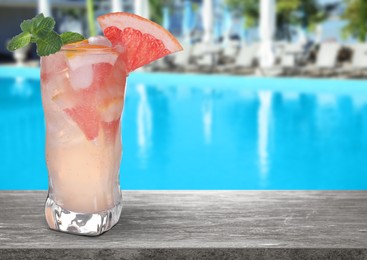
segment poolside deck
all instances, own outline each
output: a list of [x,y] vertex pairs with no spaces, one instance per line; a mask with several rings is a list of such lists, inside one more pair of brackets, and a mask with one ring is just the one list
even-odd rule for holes
[[43,214],[43,205],[46,195],[46,191],[0,191],[0,259],[79,259],[83,258],[94,259],[248,259],[367,259],[367,191],[123,191],[124,207],[120,222],[113,229],[101,236],[94,238],[70,235],[49,230],[46,225]]

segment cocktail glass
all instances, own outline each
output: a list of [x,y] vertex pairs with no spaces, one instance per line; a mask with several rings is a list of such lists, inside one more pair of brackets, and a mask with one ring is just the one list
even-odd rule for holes
[[45,205],[45,215],[48,225],[52,229],[65,232],[84,235],[99,235],[113,227],[118,222],[121,212],[121,194],[119,180],[119,171],[122,152],[120,120],[124,103],[126,76],[125,65],[120,53],[109,47],[99,46],[91,46],[81,44],[63,48],[55,54],[41,58],[41,78],[42,100],[46,122],[46,157],[49,180],[49,187],[47,199]]

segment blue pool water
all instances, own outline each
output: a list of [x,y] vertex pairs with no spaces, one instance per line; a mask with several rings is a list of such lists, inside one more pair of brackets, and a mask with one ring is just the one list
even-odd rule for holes
[[[367,189],[367,81],[289,79],[270,79],[218,76],[135,73],[129,77],[125,109],[123,119],[123,138],[124,152],[121,170],[121,185],[123,189]],[[39,85],[38,70],[18,70],[2,68],[0,74],[0,189],[47,189],[47,173],[44,156],[44,124]]]

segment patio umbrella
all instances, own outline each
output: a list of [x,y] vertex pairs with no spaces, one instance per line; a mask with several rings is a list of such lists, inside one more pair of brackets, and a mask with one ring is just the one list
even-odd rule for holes
[[122,12],[123,10],[122,4],[122,0],[110,0],[112,1],[111,6],[111,11],[114,12]]
[[49,0],[38,0],[38,13],[43,13],[43,15],[47,17],[47,16],[51,16],[52,15],[51,10],[50,4]]
[[247,30],[245,26],[246,20],[245,16],[241,17],[240,26],[240,30],[241,44],[245,44],[247,40]]
[[275,0],[261,0],[260,5],[260,26],[259,30],[260,38],[261,42],[259,51],[260,65],[262,67],[270,67],[274,65],[275,57],[273,46],[273,39],[275,32],[275,26],[276,22],[275,13]]
[[220,38],[222,35],[222,24],[220,20],[219,18],[218,21],[217,20],[214,26],[214,39],[216,40],[220,39]]
[[167,6],[164,6],[163,9],[163,27],[168,30],[170,25],[169,9]]
[[134,2],[134,13],[143,17],[149,19],[150,15],[149,6],[149,1],[147,0],[137,0],[135,1]]
[[213,14],[213,1],[211,0],[203,0],[202,7],[202,20],[204,32],[203,38],[203,42],[209,43],[212,42],[213,34],[214,15]]
[[299,28],[298,31],[298,43],[303,44],[307,43],[307,34],[305,29],[303,28]]
[[232,18],[230,13],[228,9],[225,9],[224,17],[223,34],[223,44],[226,45],[230,42],[230,34],[232,23]]
[[182,30],[183,35],[185,43],[190,43],[191,41],[191,15],[192,9],[191,3],[189,0],[185,0],[184,5],[183,13]]
[[320,43],[322,42],[322,38],[323,28],[322,24],[318,24],[316,27],[315,38],[315,42],[319,44]]

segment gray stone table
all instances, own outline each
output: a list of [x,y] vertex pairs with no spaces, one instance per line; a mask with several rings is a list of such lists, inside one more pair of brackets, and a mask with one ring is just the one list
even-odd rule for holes
[[49,230],[46,225],[43,215],[43,205],[46,195],[46,191],[0,191],[0,259],[286,259],[367,259],[367,191],[123,191],[124,207],[120,221],[113,229],[99,237],[85,237],[66,234]]

